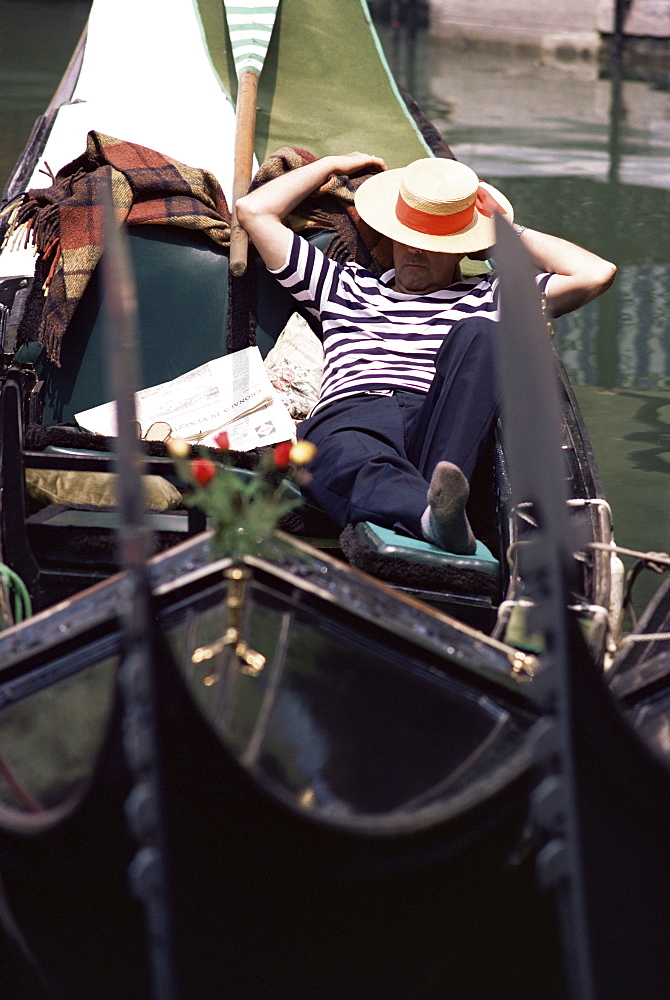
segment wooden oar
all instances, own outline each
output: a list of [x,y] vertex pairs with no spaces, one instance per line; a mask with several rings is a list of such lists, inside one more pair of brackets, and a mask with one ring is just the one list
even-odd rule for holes
[[279,0],[224,0],[224,5],[238,81],[235,141],[231,231],[230,266],[232,274],[239,277],[245,273],[247,265],[248,239],[246,232],[237,222],[235,206],[238,199],[247,193],[251,180],[254,148],[258,83],[274,26]]

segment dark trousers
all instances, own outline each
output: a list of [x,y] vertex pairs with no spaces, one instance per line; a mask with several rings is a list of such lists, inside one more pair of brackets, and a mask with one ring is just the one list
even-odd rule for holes
[[457,464],[470,481],[481,450],[489,439],[497,417],[499,396],[496,375],[495,338],[498,326],[489,319],[471,318],[454,325],[436,356],[436,373],[428,394],[397,390],[390,396],[362,394],[331,403],[299,425],[298,436],[314,443],[319,451],[309,468],[313,479],[303,492],[341,526],[367,520],[421,539],[420,518],[426,507],[429,481],[436,464],[443,459]]

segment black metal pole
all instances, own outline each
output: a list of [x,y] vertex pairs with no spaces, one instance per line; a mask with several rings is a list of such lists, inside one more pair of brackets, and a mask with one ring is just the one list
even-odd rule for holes
[[570,591],[575,582],[574,540],[568,514],[565,461],[561,449],[561,410],[550,345],[531,258],[508,223],[496,217],[496,259],[500,281],[500,319],[498,336],[503,400],[503,416],[514,504],[532,502],[537,528],[520,550],[525,576],[535,603],[529,618],[529,627],[544,634],[546,645],[541,667],[532,684],[543,711],[543,720],[536,732],[535,755],[542,777],[533,795],[533,816],[538,828],[544,832],[545,840],[537,855],[538,879],[555,892],[563,942],[564,961],[570,1000],[596,1000],[588,917],[580,845],[583,834],[575,778],[575,740],[573,702],[573,670],[589,668],[587,664],[572,662]]
[[620,59],[623,50],[624,36],[624,27],[625,17],[630,4],[630,0],[615,0],[615,4],[613,34],[612,55],[614,59]]
[[112,398],[116,400],[117,427],[116,450],[120,522],[118,539],[121,568],[125,570],[127,591],[123,617],[124,651],[119,675],[124,696],[124,750],[134,784],[125,807],[129,823],[139,847],[129,867],[129,882],[144,905],[148,946],[154,1000],[178,1000],[180,991],[177,979],[169,893],[161,789],[161,767],[157,746],[155,676],[157,668],[152,601],[146,565],[150,534],[145,518],[142,479],[143,458],[139,449],[136,430],[135,393],[138,387],[137,314],[135,287],[125,233],[115,220],[111,184],[105,206],[105,251],[102,259],[106,314],[106,353]]

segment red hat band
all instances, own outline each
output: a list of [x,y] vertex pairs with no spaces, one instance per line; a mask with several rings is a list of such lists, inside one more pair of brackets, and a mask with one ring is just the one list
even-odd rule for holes
[[445,215],[427,212],[412,207],[404,199],[401,192],[398,196],[395,213],[398,220],[401,224],[415,231],[428,235],[441,236],[452,235],[465,229],[474,220],[475,208],[482,214],[489,217],[495,212],[504,213],[504,209],[486,189],[480,185],[477,192],[475,201],[464,209],[454,213]]
[[460,211],[449,215],[444,215],[427,212],[411,207],[399,193],[395,211],[396,217],[401,224],[415,231],[429,235],[440,236],[451,235],[464,229],[471,223],[474,217],[475,203]]

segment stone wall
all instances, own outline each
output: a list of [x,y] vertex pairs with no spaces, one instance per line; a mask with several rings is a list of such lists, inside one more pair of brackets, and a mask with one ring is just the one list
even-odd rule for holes
[[[664,39],[670,38],[670,0],[632,0],[624,21],[624,32],[629,36]],[[611,34],[615,13],[615,0],[598,0],[597,11],[597,26],[600,31]]]
[[[602,46],[602,35],[611,35],[614,28],[615,0],[596,0],[592,3],[581,0],[490,0],[486,3],[469,0],[429,0],[431,33],[457,43],[477,43],[484,46],[505,45],[577,55],[596,54]],[[670,35],[670,0],[631,0],[624,26],[625,34],[667,40]]]

